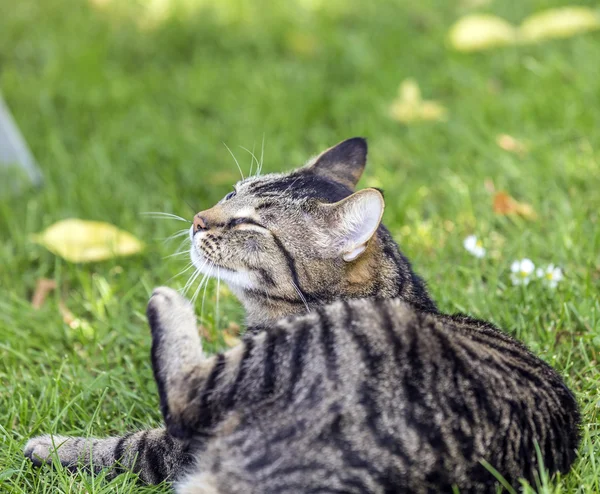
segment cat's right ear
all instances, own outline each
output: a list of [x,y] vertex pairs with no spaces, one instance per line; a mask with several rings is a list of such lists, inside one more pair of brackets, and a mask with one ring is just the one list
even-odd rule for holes
[[366,250],[369,240],[373,237],[381,222],[385,205],[381,192],[376,189],[369,188],[361,190],[336,203],[330,204],[322,204],[322,211],[325,215],[328,241],[328,247],[333,249],[336,256],[341,256],[345,262],[350,262],[356,259]]
[[344,141],[329,149],[320,154],[314,161],[307,166],[307,170],[315,174],[320,175],[344,185],[353,191],[365,168],[367,155],[367,144],[366,139],[359,137],[355,137]]

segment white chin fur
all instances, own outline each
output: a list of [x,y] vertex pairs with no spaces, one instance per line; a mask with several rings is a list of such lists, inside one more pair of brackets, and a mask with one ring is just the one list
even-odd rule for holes
[[192,240],[192,245],[190,249],[190,257],[192,262],[196,269],[204,274],[208,274],[212,278],[220,277],[220,279],[231,285],[241,288],[251,288],[253,284],[247,271],[234,271],[227,268],[217,266],[198,252],[193,237]]

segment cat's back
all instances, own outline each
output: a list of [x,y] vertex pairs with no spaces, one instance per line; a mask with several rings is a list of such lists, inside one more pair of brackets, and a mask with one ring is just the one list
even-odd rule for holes
[[[424,313],[399,300],[362,300],[337,301],[305,315],[282,320],[273,328],[255,338],[262,343],[259,365],[279,376],[271,382],[269,396],[247,396],[246,405],[235,412],[235,427],[213,443],[201,458],[201,471],[212,472],[219,492],[375,492],[413,492],[450,491],[452,484],[461,485],[461,492],[488,492],[495,480],[479,461],[484,458],[511,479],[531,476],[530,466],[536,464],[534,440],[544,449],[545,463],[552,470],[565,470],[575,456],[577,412],[573,398],[557,374],[518,343],[489,324],[466,318]],[[265,390],[262,382],[255,390]]]

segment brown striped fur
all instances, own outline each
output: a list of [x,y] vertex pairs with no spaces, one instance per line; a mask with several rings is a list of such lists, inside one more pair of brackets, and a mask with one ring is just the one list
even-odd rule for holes
[[579,415],[575,399],[558,374],[516,341],[488,323],[461,316],[441,315],[384,227],[378,224],[383,203],[378,191],[352,192],[366,161],[366,145],[363,139],[352,139],[326,151],[306,167],[287,174],[252,177],[236,185],[236,195],[197,215],[190,233],[192,258],[200,270],[218,267],[245,306],[250,331],[239,346],[216,356],[204,355],[191,304],[168,287],[155,290],[147,310],[153,339],[152,360],[166,429],[142,432],[121,438],[91,439],[42,436],[29,442],[24,453],[36,463],[48,461],[55,446],[61,463],[73,469],[92,460],[94,470],[111,466],[110,475],[120,472],[116,464],[136,470],[147,483],[177,478],[176,489],[180,494],[277,493],[334,493],[451,492],[454,485],[462,492],[494,492],[497,480],[481,463],[485,460],[517,488],[519,477],[533,481],[537,470],[536,443],[548,470],[566,472],[577,454]]

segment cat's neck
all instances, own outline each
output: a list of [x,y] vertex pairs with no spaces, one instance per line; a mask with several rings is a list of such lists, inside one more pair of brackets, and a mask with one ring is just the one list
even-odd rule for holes
[[[229,287],[245,307],[247,327],[267,327],[284,317],[305,313],[321,305],[327,304],[339,299],[374,298],[380,299],[399,298],[421,310],[429,312],[437,312],[435,304],[429,296],[421,279],[413,273],[408,260],[403,256],[387,231],[381,227],[378,237],[372,241],[362,257],[351,263],[346,264],[344,269],[337,269],[332,272],[341,274],[336,278],[329,277],[326,284],[317,285],[310,280],[315,277],[315,271],[328,269],[330,261],[324,262],[322,266],[313,261],[310,273],[299,269],[297,282],[292,285],[285,296],[268,294],[257,287],[253,288]],[[316,278],[327,279],[322,271]]]
[[243,305],[246,313],[246,324],[248,328],[256,327],[260,328],[269,326],[281,319],[292,315],[301,314],[313,310],[318,306],[327,304],[339,299],[374,298],[392,298],[400,296],[402,283],[401,276],[392,260],[379,260],[375,266],[366,265],[358,266],[350,275],[336,283],[332,283],[329,291],[319,293],[303,292],[301,297],[267,296],[258,290],[244,289],[231,286],[232,292],[236,295]]
[[267,327],[279,320],[288,316],[307,312],[320,304],[315,300],[306,301],[306,303],[292,299],[286,300],[281,297],[270,297],[262,296],[250,290],[243,290],[231,285],[230,289],[240,301],[244,307],[246,316],[246,325],[248,328],[257,327]]

